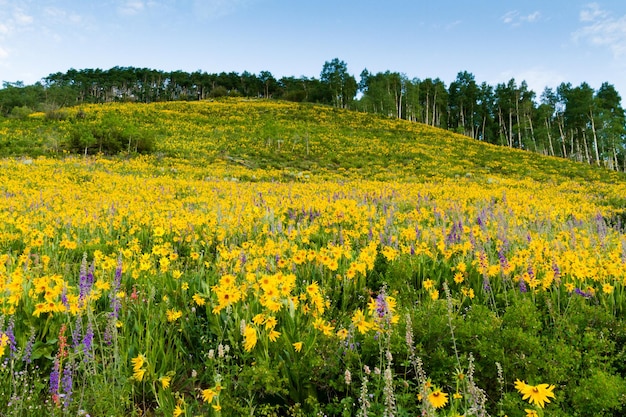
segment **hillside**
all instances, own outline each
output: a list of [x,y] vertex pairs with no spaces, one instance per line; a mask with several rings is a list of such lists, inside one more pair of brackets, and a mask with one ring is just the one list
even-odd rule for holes
[[624,235],[626,183],[623,175],[562,160],[485,144],[427,126],[326,107],[263,101],[228,100],[215,102],[94,105],[0,121],[0,255],[0,361],[11,366],[0,367],[0,407],[15,416],[86,415],[138,416],[185,415],[347,416],[370,415],[426,415],[432,417],[464,415],[545,415],[564,417],[621,416],[626,402],[626,239]]
[[[475,184],[486,189],[497,183],[510,188],[552,190],[562,199],[579,199],[608,209],[605,215],[623,223],[626,204],[626,174],[567,160],[485,143],[427,125],[319,105],[260,100],[226,99],[200,102],[126,103],[95,104],[63,109],[52,114],[34,113],[24,119],[0,119],[0,155],[26,157],[38,156],[67,157],[69,150],[81,154],[86,142],[88,155],[99,153],[99,142],[118,140],[121,153],[105,157],[110,161],[127,161],[117,170],[145,175],[146,170],[155,174],[193,180],[222,179],[238,181],[344,181],[365,180],[439,184],[452,182],[456,185]],[[133,157],[137,143],[150,144],[149,152]]]
[[[131,136],[147,136],[154,140],[154,154],[160,162],[188,165],[199,176],[207,166],[219,166],[228,175],[242,179],[337,178],[345,177],[384,180],[422,181],[428,179],[464,177],[500,177],[554,182],[599,180],[605,182],[624,181],[625,175],[561,159],[484,143],[444,130],[421,124],[323,106],[259,100],[226,100],[206,102],[168,102],[164,103],[87,105],[63,110],[50,117],[38,112],[22,120],[8,119],[0,121],[0,155],[26,155],[53,154],[67,148],[68,137],[81,126],[90,126],[91,130],[113,127],[129,131]],[[99,151],[94,144],[88,153]]]

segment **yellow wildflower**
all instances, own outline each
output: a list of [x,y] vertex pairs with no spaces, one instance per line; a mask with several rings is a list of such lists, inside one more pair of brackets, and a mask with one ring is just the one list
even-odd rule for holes
[[273,316],[268,316],[265,320],[265,330],[272,329],[276,326],[277,322],[276,318]]
[[246,325],[243,333],[244,339],[244,349],[246,352],[250,352],[255,346],[257,342],[257,335],[256,330],[253,326],[249,325]]
[[0,336],[0,357],[3,355],[7,345],[8,345],[9,337],[4,333],[3,332]]
[[437,409],[443,407],[447,404],[448,400],[448,394],[441,391],[441,389],[436,389],[428,395],[428,399],[432,406]]
[[197,293],[192,296],[193,301],[199,306],[204,306],[206,302],[205,301],[203,297],[199,294]]
[[523,400],[527,400],[532,406],[533,403],[542,408],[544,408],[545,404],[550,402],[549,397],[555,398],[553,391],[555,389],[555,385],[541,384],[534,386],[526,384],[524,381],[516,380],[515,383],[515,387],[519,393],[523,395]]
[[182,312],[178,310],[172,309],[168,309],[166,313],[168,322],[173,322],[177,320],[181,317],[182,317]]
[[270,341],[274,342],[277,340],[281,333],[273,329],[269,332],[268,338],[269,336]]
[[163,389],[167,389],[170,385],[172,377],[168,375],[164,375],[166,376],[162,376],[158,379],[159,381],[162,385]]
[[131,359],[131,363],[133,364],[133,370],[136,371],[141,368],[142,368],[145,363],[147,363],[147,360],[143,354],[138,354],[135,358]]
[[348,335],[348,331],[345,329],[341,329],[336,333],[337,337],[341,340],[345,340],[346,339]]
[[361,309],[357,309],[359,310],[356,310],[352,317],[352,322],[359,332],[364,334],[365,333],[372,328],[372,324],[368,322],[367,321]]
[[202,390],[202,396],[203,400],[207,403],[212,403],[213,399],[217,394],[212,388],[207,388],[209,389]]

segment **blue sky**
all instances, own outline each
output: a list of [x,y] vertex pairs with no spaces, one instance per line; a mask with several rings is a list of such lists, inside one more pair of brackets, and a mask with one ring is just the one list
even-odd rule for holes
[[585,80],[596,90],[605,80],[614,85],[622,97],[626,97],[626,1],[528,0],[314,0],[0,0],[0,81],[21,81],[31,84],[52,73],[75,69],[123,66],[145,67],[167,71],[173,70],[217,72],[270,71],[274,76],[319,77],[324,62],[339,58],[347,63],[348,69],[357,79],[365,67],[371,72],[391,70],[406,74],[410,78],[441,78],[448,86],[460,70],[471,72],[479,83],[484,81],[492,85],[515,78],[518,84],[524,79],[539,96],[545,86],[555,87],[563,81],[578,85]]

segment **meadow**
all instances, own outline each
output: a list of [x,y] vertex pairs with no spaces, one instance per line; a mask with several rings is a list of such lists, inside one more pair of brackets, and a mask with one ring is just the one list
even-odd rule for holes
[[[252,100],[229,100],[212,102],[90,105],[0,121],[0,262],[0,415],[137,416],[620,416],[626,403],[626,236],[626,177],[620,173],[491,145],[423,125],[319,106]],[[113,156],[98,152],[112,144],[119,148]]]

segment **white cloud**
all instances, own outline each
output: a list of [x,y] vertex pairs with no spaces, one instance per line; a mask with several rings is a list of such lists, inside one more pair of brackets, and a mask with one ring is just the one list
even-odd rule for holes
[[591,22],[599,18],[606,18],[608,14],[606,11],[601,10],[599,5],[596,3],[589,3],[580,13],[580,21],[585,22]]
[[24,11],[20,9],[16,9],[13,14],[13,18],[16,23],[20,25],[28,25],[32,24],[34,20],[33,17],[25,13]]
[[573,33],[574,40],[586,40],[592,45],[608,47],[616,59],[621,59],[626,58],[626,15],[616,17],[611,13],[602,9],[595,3],[591,3],[581,10],[579,18],[585,24],[582,28]]
[[540,17],[541,15],[539,11],[536,11],[526,16],[523,16],[522,19],[530,23],[537,21]]
[[516,18],[519,13],[520,12],[514,11],[510,11],[503,15],[502,18],[503,23],[508,24],[512,24]]
[[33,16],[24,11],[21,7],[7,4],[6,2],[0,2],[0,37],[9,37],[23,30],[29,30],[35,20]]
[[508,12],[501,17],[502,23],[515,27],[519,26],[524,23],[533,23],[539,20],[542,14],[538,11],[535,11],[529,14],[521,14],[518,10],[514,10]]
[[117,9],[119,13],[123,15],[130,16],[138,14],[144,10],[146,6],[144,2],[140,0],[124,0],[123,4],[119,5]]
[[33,17],[24,12],[20,7],[10,4],[5,1],[0,1],[0,61],[6,61],[10,54],[11,39],[19,32],[25,30],[29,30],[31,25],[34,21]]
[[46,18],[55,20],[66,24],[68,23],[76,25],[81,24],[83,20],[82,16],[78,14],[72,12],[68,12],[64,10],[52,7],[50,7],[43,10]]

